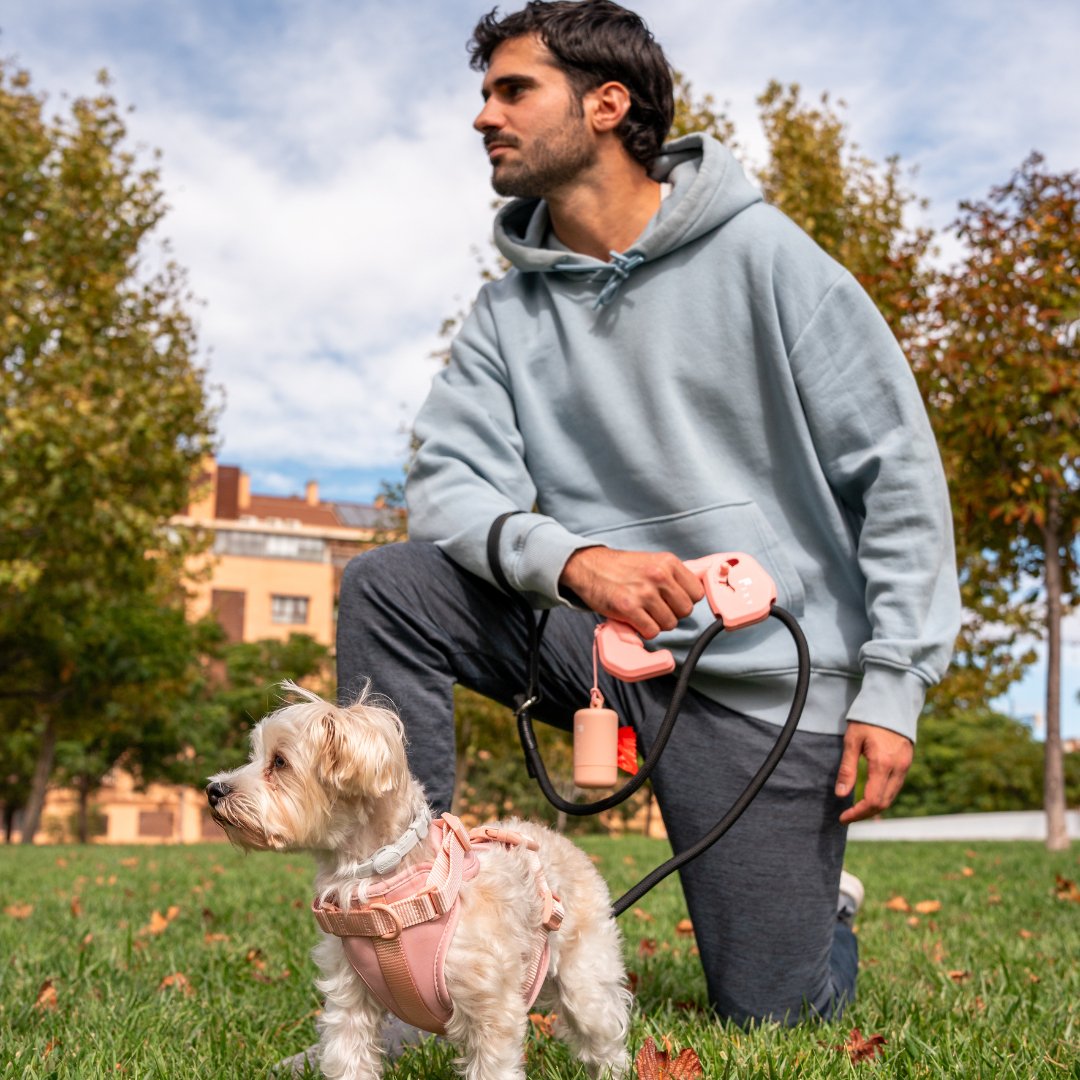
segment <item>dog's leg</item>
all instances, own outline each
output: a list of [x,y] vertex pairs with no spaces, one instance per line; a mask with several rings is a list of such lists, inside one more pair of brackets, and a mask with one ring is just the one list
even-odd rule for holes
[[378,1080],[382,1073],[381,1049],[378,1039],[379,1026],[386,1010],[369,992],[351,966],[338,939],[327,935],[312,953],[323,976],[316,981],[316,988],[325,995],[325,1004],[319,1023],[320,1036],[319,1057],[322,1074],[330,1080]]
[[590,914],[586,924],[575,927],[575,933],[561,939],[555,990],[557,997],[555,1034],[568,1044],[592,1077],[609,1077],[613,1080],[622,1080],[629,1072],[629,1057],[626,1046],[632,997],[626,986],[620,939],[608,914]]
[[520,978],[515,979],[512,971],[499,971],[497,961],[482,972],[479,967],[452,989],[454,1009],[447,1023],[447,1037],[462,1054],[458,1063],[466,1080],[525,1080],[524,1043],[528,1019],[519,990]]

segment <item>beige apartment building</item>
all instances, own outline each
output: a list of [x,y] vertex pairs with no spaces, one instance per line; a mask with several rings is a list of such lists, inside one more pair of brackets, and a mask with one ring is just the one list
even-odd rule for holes
[[[393,538],[402,531],[400,514],[385,507],[321,500],[317,482],[308,482],[303,496],[280,496],[252,493],[249,476],[238,467],[208,460],[200,497],[170,523],[175,528],[203,528],[212,532],[213,543],[200,565],[209,571],[194,589],[189,612],[195,619],[213,610],[231,641],[254,641],[268,638],[287,639],[291,633],[304,633],[331,647],[334,641],[338,591],[344,566],[357,553]],[[94,797],[91,816],[96,843],[188,843],[225,839],[222,831],[210,818],[200,789],[155,784],[139,792],[130,775],[116,768]],[[47,798],[36,843],[71,840],[78,801],[75,791],[54,789]]]

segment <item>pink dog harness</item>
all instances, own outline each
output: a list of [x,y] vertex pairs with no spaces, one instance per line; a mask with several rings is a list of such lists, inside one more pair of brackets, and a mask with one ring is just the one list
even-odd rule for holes
[[386,1008],[405,1021],[426,1031],[443,1034],[452,1009],[444,978],[444,960],[457,925],[461,884],[474,878],[481,868],[474,846],[491,842],[527,848],[543,903],[542,919],[534,937],[522,994],[528,1008],[536,1000],[550,961],[548,933],[559,928],[564,914],[561,903],[546,884],[535,842],[512,830],[482,826],[467,832],[457,817],[445,813],[429,827],[428,845],[437,852],[433,861],[413,866],[371,886],[366,904],[343,910],[315,899],[311,908],[321,930],[341,938],[348,958],[361,979]]

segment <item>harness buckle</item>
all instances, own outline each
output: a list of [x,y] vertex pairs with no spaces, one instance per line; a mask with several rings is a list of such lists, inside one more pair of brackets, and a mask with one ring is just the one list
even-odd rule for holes
[[393,925],[391,931],[377,934],[376,936],[383,940],[388,941],[398,940],[404,927],[401,919],[397,913],[390,905],[379,903],[371,903],[367,906],[369,911],[379,911],[385,913],[390,919]]

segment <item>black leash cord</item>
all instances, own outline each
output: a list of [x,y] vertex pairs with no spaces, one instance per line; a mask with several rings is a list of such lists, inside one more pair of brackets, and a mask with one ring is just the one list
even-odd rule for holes
[[[529,774],[536,779],[547,800],[558,809],[572,816],[585,816],[599,813],[618,805],[634,794],[649,778],[668,742],[692,676],[702,654],[714,638],[725,629],[719,617],[695,641],[680,671],[672,697],[652,747],[639,770],[624,786],[610,796],[590,803],[576,803],[563,799],[552,785],[538,748],[530,714],[531,707],[541,700],[539,681],[540,644],[548,612],[543,612],[538,623],[531,607],[510,585],[502,571],[498,555],[498,538],[505,520],[512,514],[505,514],[495,522],[488,537],[488,556],[493,572],[503,591],[518,602],[526,620],[529,658],[527,692],[515,712],[519,734]],[[789,714],[772,748],[758,771],[719,822],[701,839],[663,863],[629,890],[612,905],[613,916],[620,915],[667,876],[700,855],[719,840],[745,811],[777,766],[791,741],[805,705],[809,685],[810,661],[806,640],[795,618],[784,609],[774,604],[769,613],[786,626],[797,647],[797,681]]]
[[[761,767],[716,826],[697,842],[660,865],[617,900],[611,908],[615,916],[620,915],[667,876],[700,855],[719,840],[745,811],[777,766],[791,741],[804,708],[808,690],[810,666],[808,646],[797,621],[784,609],[774,605],[769,614],[786,626],[794,639],[798,656],[798,671],[795,691],[787,719]],[[651,750],[637,773],[619,790],[606,798],[589,803],[574,803],[563,799],[552,785],[537,746],[528,701],[517,712],[518,729],[530,774],[536,778],[546,798],[558,809],[573,816],[585,816],[598,813],[618,805],[635,793],[651,775],[669,740],[695,668],[704,650],[724,628],[722,621],[718,619],[697,638],[680,671],[672,697]],[[530,650],[539,648],[539,629],[530,611]]]

